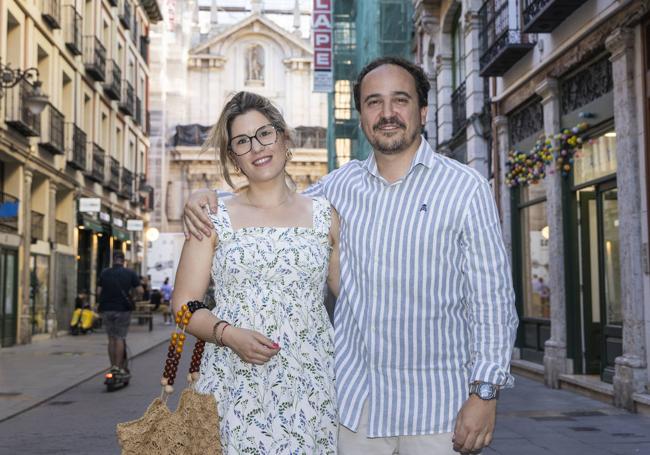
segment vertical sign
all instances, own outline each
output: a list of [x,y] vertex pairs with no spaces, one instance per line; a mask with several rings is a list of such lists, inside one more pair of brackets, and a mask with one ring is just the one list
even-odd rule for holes
[[313,92],[333,92],[333,46],[332,6],[333,0],[314,0],[313,6],[312,29],[313,32],[314,58],[313,66],[314,70],[314,77]]

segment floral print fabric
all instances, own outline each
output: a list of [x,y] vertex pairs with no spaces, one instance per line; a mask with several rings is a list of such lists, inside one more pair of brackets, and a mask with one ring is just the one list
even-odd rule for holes
[[244,362],[230,349],[207,343],[201,367],[201,376],[196,386],[198,392],[215,394],[221,421],[221,437],[224,454],[331,454],[336,452],[337,434],[337,417],[333,362],[333,331],[324,304],[330,251],[329,236],[332,209],[324,198],[313,199],[313,227],[246,227],[233,231],[225,204],[220,200],[217,214],[211,216],[219,240],[214,256],[212,269],[215,303],[214,314],[235,326],[258,331],[280,345],[281,351],[262,367]]

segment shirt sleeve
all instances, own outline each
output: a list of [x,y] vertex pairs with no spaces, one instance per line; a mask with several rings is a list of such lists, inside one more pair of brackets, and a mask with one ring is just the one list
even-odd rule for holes
[[498,385],[502,387],[513,387],[514,379],[510,373],[510,362],[518,324],[510,264],[503,242],[495,200],[487,181],[482,180],[470,201],[465,218],[462,241],[465,253],[465,295],[471,330],[471,349],[473,360],[473,366],[470,378],[471,382],[480,381]]
[[136,274],[138,273],[133,272],[132,275],[131,285],[134,287],[136,287],[140,286],[140,280],[138,275]]

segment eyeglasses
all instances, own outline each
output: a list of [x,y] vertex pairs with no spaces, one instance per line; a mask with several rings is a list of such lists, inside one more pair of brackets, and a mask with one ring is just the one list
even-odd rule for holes
[[252,139],[255,138],[261,146],[267,146],[275,144],[277,140],[277,128],[272,124],[267,124],[257,129],[254,136],[249,136],[245,134],[236,136],[230,140],[229,145],[230,149],[238,156],[242,156],[251,151],[252,147]]

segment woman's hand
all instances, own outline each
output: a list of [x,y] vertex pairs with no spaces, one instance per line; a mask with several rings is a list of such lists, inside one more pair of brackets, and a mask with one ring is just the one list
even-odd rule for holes
[[217,197],[216,192],[208,189],[201,189],[192,193],[184,206],[184,210],[182,218],[183,229],[186,239],[189,239],[191,234],[199,240],[203,238],[203,234],[209,238],[213,228],[211,222],[206,213],[205,207],[209,206],[210,210],[213,214],[217,212]]
[[222,336],[222,340],[223,344],[233,350],[239,356],[242,361],[258,365],[262,365],[267,362],[280,351],[280,346],[268,338],[256,331],[229,326],[227,326]]

